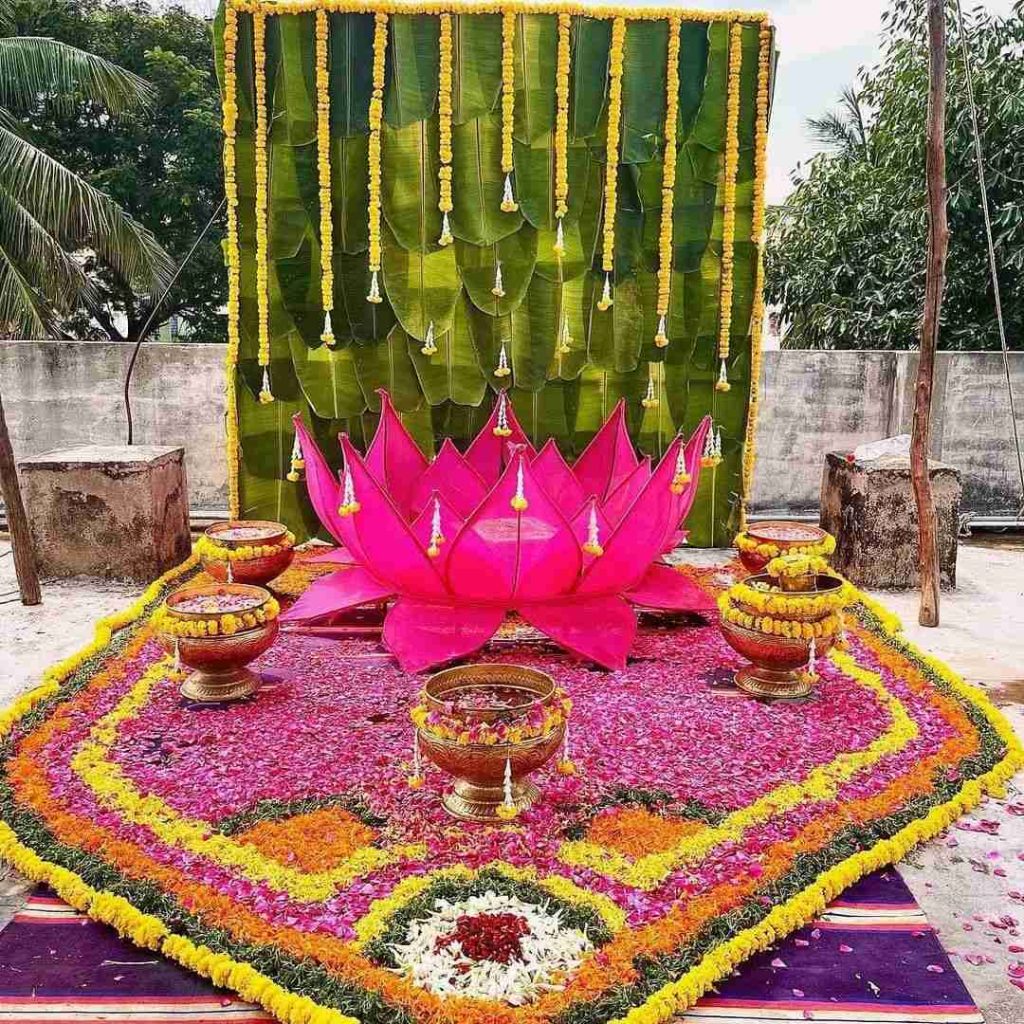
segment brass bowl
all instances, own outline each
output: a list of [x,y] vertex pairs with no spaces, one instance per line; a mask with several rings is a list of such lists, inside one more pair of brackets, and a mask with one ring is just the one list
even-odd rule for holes
[[[461,744],[432,735],[422,729],[418,730],[419,750],[441,770],[455,777],[454,785],[442,798],[443,807],[453,816],[465,820],[488,822],[500,821],[497,810],[504,800],[504,780],[506,760],[511,764],[513,802],[519,812],[528,809],[539,796],[539,789],[526,777],[547,762],[558,750],[564,739],[563,723],[544,735],[514,743],[490,744]],[[497,664],[478,664],[449,668],[433,676],[425,686],[426,703],[440,710],[461,692],[469,690],[494,689],[521,691],[523,702],[515,706],[516,715],[525,714],[531,706],[550,698],[555,692],[555,682],[545,673],[520,666]],[[511,713],[508,707],[483,707],[472,712],[483,722],[494,722]]]
[[[205,531],[205,536],[219,546],[233,550],[247,546],[264,546],[280,544],[289,533],[286,525],[272,521],[250,520],[216,522]],[[232,560],[230,564],[230,575],[233,582],[258,585],[267,583],[289,568],[294,556],[294,549],[289,546],[271,555],[257,558]],[[228,580],[228,562],[203,556],[203,569],[214,579],[224,582]],[[225,531],[240,528],[252,528],[266,531],[264,536],[256,538],[224,538]]]
[[[747,536],[762,543],[770,543],[778,548],[781,556],[794,549],[821,543],[828,533],[820,527],[809,524],[785,521],[766,521],[748,525],[746,532]],[[746,569],[752,573],[758,573],[762,571],[770,559],[756,553],[739,550],[739,558]]]
[[[776,596],[788,598],[836,593],[843,588],[844,581],[839,578],[823,574],[809,576],[810,584],[802,589],[789,589],[781,587]],[[807,612],[791,612],[786,616],[790,621],[812,622],[825,617],[824,615]],[[748,585],[764,583],[774,586],[780,582],[765,574],[758,574],[746,578],[743,582]],[[758,616],[764,614],[751,605],[747,604],[738,596],[731,594],[732,599],[738,608],[751,615]]]
[[[723,618],[720,624],[724,638],[736,652],[753,663],[737,671],[735,680],[737,687],[755,696],[770,699],[792,699],[804,697],[812,691],[813,683],[799,672],[809,663],[811,641],[770,635],[729,622]],[[834,636],[816,639],[816,655],[824,655],[834,644]]]
[[[277,618],[233,634],[202,637],[177,637],[168,633],[160,633],[161,643],[169,653],[175,652],[182,663],[194,670],[181,687],[181,693],[188,699],[205,703],[220,703],[249,697],[258,686],[258,677],[246,666],[270,648],[277,637],[279,625]],[[235,583],[185,587],[172,593],[165,602],[169,617],[189,621],[198,621],[215,617],[213,613],[178,611],[175,606],[188,598],[226,593],[242,594],[261,598],[258,608],[272,598],[264,588]]]

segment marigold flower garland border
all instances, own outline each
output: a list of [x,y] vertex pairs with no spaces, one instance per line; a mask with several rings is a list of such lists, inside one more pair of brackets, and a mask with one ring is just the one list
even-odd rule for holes
[[[979,724],[991,730],[1002,749],[1002,756],[980,775],[953,789],[954,782],[945,783],[950,798],[934,805],[924,817],[907,821],[892,835],[823,871],[808,885],[768,911],[763,918],[706,954],[678,979],[664,985],[618,1020],[632,1024],[656,1024],[685,1009],[743,960],[815,917],[844,889],[866,873],[896,861],[918,843],[937,834],[961,814],[975,806],[986,792],[998,793],[1024,760],[1024,753],[1010,725],[981,693],[931,656],[921,653],[901,635],[898,619],[866,595],[858,594],[862,624],[883,644],[914,663],[926,678],[960,698]],[[163,953],[199,974],[233,990],[291,1024],[358,1024],[357,1019],[286,988],[248,963],[218,949],[216,932],[205,933],[210,945],[171,931],[163,920],[138,908],[119,891],[133,892],[132,884],[107,868],[103,876],[118,892],[92,886],[76,873],[46,858],[59,850],[38,829],[33,833],[42,847],[42,855],[31,847],[8,822],[0,822],[0,855],[27,877],[50,885],[68,903],[98,921],[105,922],[142,947]],[[48,703],[59,702],[85,682],[79,678],[87,664],[129,641],[128,627],[149,615],[173,585],[198,565],[194,556],[153,584],[130,609],[99,622],[94,639],[86,648],[48,670],[40,687],[24,695],[0,717],[0,739],[21,723],[41,719]]]

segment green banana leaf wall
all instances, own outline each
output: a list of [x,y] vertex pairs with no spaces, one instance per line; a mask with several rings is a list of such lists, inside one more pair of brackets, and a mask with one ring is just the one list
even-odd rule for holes
[[[748,414],[756,246],[751,242],[759,25],[743,25],[735,258],[728,393],[715,392],[722,244],[722,176],[726,135],[729,23],[684,19],[681,34],[677,177],[674,194],[674,260],[668,348],[655,347],[668,22],[661,20],[628,21],[624,57],[613,308],[598,312],[611,21],[575,14],[572,22],[566,250],[561,262],[554,257],[554,141],[557,15],[523,13],[516,25],[515,183],[519,212],[501,213],[501,14],[461,14],[453,25],[453,246],[438,247],[438,116],[439,18],[429,14],[394,15],[390,22],[382,138],[383,304],[368,304],[368,109],[371,91],[373,14],[329,14],[335,348],[322,344],[315,70],[315,13],[268,17],[266,71],[269,112],[269,290],[273,403],[260,405],[255,264],[254,70],[252,17],[239,13],[237,52],[237,165],[240,268],[240,341],[236,373],[239,514],[287,522],[301,539],[320,531],[301,483],[286,480],[294,434],[291,417],[302,412],[331,459],[339,459],[335,435],[346,430],[362,445],[372,436],[379,410],[377,388],[387,388],[410,431],[429,455],[446,435],[462,446],[484,423],[499,387],[506,387],[523,426],[537,444],[553,435],[568,456],[580,452],[621,396],[628,401],[630,431],[640,449],[657,457],[679,428],[688,434],[709,411],[722,430],[724,462],[704,475],[688,524],[693,545],[728,545],[739,523],[742,454]],[[557,334],[564,310],[573,336],[571,354],[557,356]],[[512,377],[494,377],[502,339],[508,347]],[[439,352],[430,358],[419,351],[432,319]],[[656,409],[641,405],[653,371],[661,401]],[[501,262],[506,295],[491,294],[496,260]],[[213,34],[223,75],[222,9]]]

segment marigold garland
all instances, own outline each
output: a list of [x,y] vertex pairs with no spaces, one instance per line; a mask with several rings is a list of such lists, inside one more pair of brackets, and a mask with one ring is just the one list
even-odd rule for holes
[[781,547],[776,543],[761,541],[751,536],[745,531],[741,531],[734,540],[734,544],[738,550],[754,554],[769,559],[773,559],[783,554],[790,555],[802,555],[828,557],[835,551],[836,539],[830,534],[826,534],[822,540],[811,544]]
[[327,9],[318,9],[316,16],[316,45],[315,60],[316,66],[318,159],[320,227],[321,291],[324,322],[321,340],[331,348],[335,343],[332,320],[334,280],[333,269],[333,249],[332,192],[330,152],[330,86],[328,62],[328,50],[329,30]]
[[715,384],[715,391],[724,392],[730,390],[726,363],[730,349],[734,284],[736,193],[739,158],[739,116],[742,56],[742,25],[736,22],[730,28],[726,124],[725,159],[723,182],[723,226],[718,353],[720,360],[719,376]]
[[787,639],[804,640],[829,638],[843,632],[843,622],[837,614],[830,614],[820,620],[809,622],[803,622],[777,617],[767,613],[763,615],[754,615],[742,609],[729,594],[722,594],[718,600],[720,614],[726,621],[750,630]]
[[263,405],[274,401],[269,376],[270,352],[269,319],[268,226],[268,161],[267,154],[268,126],[265,66],[266,58],[265,34],[266,16],[261,10],[253,13],[254,74],[256,117],[254,145],[255,157],[255,185],[256,279],[258,322],[258,365],[263,369],[259,399]]
[[280,606],[276,599],[272,597],[261,606],[240,612],[218,614],[213,612],[205,619],[190,619],[178,618],[164,605],[153,615],[152,624],[155,631],[174,637],[191,638],[222,636],[231,636],[239,632],[264,624],[277,618],[280,612]]
[[501,168],[504,175],[503,195],[500,209],[504,212],[517,212],[519,205],[514,196],[512,176],[514,169],[513,157],[515,66],[514,49],[517,15],[514,10],[505,10],[502,14],[502,87],[501,98],[502,124]]
[[661,222],[660,226],[657,313],[659,318],[655,338],[655,346],[664,347],[669,344],[666,319],[669,309],[672,270],[674,205],[674,185],[676,174],[676,137],[678,113],[680,35],[681,22],[679,17],[671,17],[669,21],[666,73],[666,113],[665,117]]
[[754,303],[751,320],[751,355],[748,409],[743,455],[740,512],[740,528],[745,529],[748,503],[752,492],[754,467],[756,459],[756,430],[759,407],[764,317],[764,294],[765,181],[767,158],[767,138],[771,67],[772,31],[768,21],[760,24],[759,51],[754,143],[755,153],[751,238],[756,250],[753,292]]
[[609,309],[613,303],[611,288],[611,274],[614,268],[615,244],[615,223],[621,111],[622,81],[626,19],[620,15],[613,19],[609,57],[609,88],[605,175],[604,212],[602,267],[604,274],[603,291],[596,308],[603,311]]
[[793,554],[787,552],[769,561],[765,568],[765,573],[774,578],[791,578],[815,574],[831,574],[830,566],[824,557],[815,555]]
[[227,344],[225,354],[226,426],[226,451],[228,466],[228,505],[231,516],[237,516],[239,507],[239,450],[238,417],[235,373],[240,343],[239,315],[240,263],[238,240],[238,200],[236,163],[237,101],[237,74],[236,63],[238,30],[236,9],[229,4],[225,7],[223,38],[224,53],[223,110],[223,156],[226,211],[226,260],[228,280],[227,322]]
[[555,182],[555,216],[559,223],[556,250],[559,254],[564,250],[561,221],[568,212],[568,173],[567,169],[569,88],[571,57],[570,42],[572,18],[568,13],[559,13],[558,19],[556,82],[556,114],[554,144]]
[[375,15],[375,26],[373,48],[372,92],[368,112],[369,131],[368,148],[369,190],[368,211],[368,263],[371,274],[370,288],[367,297],[369,302],[379,305],[383,300],[379,286],[382,252],[381,229],[381,194],[382,180],[381,136],[385,74],[385,61],[388,37],[388,15],[380,10]]
[[453,209],[452,196],[452,90],[453,86],[452,51],[452,14],[444,13],[440,17],[439,56],[439,84],[438,101],[439,123],[439,197],[438,208],[442,213],[442,229],[438,241],[441,246],[449,245],[453,240],[450,226],[449,215]]
[[246,545],[235,548],[230,548],[219,545],[208,535],[201,536],[194,545],[194,552],[203,559],[221,562],[230,561],[247,561],[259,558],[271,557],[295,546],[296,537],[289,530],[281,540],[273,544],[253,545]]
[[728,591],[734,603],[743,606],[741,610],[753,609],[761,615],[769,615],[773,618],[811,620],[839,612],[849,604],[851,599],[849,588],[845,586],[829,591],[818,593],[789,593],[772,588],[768,589],[744,582],[733,585]]

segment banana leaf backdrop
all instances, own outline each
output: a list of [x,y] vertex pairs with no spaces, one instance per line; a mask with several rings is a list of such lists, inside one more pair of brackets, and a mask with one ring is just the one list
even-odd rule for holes
[[[501,14],[456,14],[453,23],[453,245],[440,248],[438,111],[439,19],[435,14],[397,14],[390,19],[382,134],[383,304],[368,304],[368,110],[372,86],[374,14],[330,13],[329,40],[335,347],[322,344],[314,13],[281,13],[266,20],[269,187],[268,238],[272,403],[261,405],[257,331],[253,33],[251,16],[238,14],[236,163],[239,260],[239,342],[235,394],[238,431],[238,512],[246,517],[285,520],[302,539],[319,530],[302,484],[287,481],[295,411],[312,424],[329,457],[339,458],[334,436],[347,430],[359,444],[372,436],[380,403],[375,389],[387,388],[410,431],[429,454],[444,435],[466,443],[484,423],[499,387],[507,387],[518,416],[535,443],[554,435],[567,455],[580,452],[620,397],[627,399],[631,432],[640,448],[657,457],[679,428],[689,433],[708,411],[722,431],[723,463],[705,474],[688,523],[694,545],[728,544],[737,526],[749,395],[756,247],[750,239],[756,165],[754,149],[760,24],[743,23],[729,392],[716,392],[723,215],[722,202],[730,25],[716,16],[682,22],[673,239],[674,253],[668,347],[655,347],[668,22],[655,19],[627,21],[624,59],[613,308],[598,312],[611,20],[573,14],[565,251],[560,262],[553,256],[557,15],[522,12],[516,22],[514,173],[519,212],[501,213]],[[572,331],[571,353],[555,355],[563,311]],[[513,371],[509,378],[492,374],[504,339]],[[438,352],[429,358],[420,352],[429,321],[436,331]],[[641,405],[652,373],[662,400],[656,409]],[[223,82],[223,8],[213,31]],[[496,260],[501,262],[505,296],[491,295]]]

